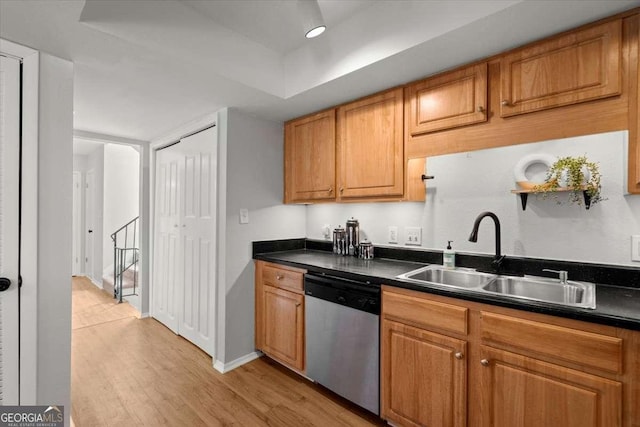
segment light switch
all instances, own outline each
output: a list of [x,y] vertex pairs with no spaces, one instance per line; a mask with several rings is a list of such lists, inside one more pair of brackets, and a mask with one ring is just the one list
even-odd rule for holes
[[248,224],[249,222],[249,213],[248,209],[244,209],[244,208],[239,210],[239,223],[242,224]]
[[632,247],[631,254],[631,260],[640,262],[640,235],[632,235],[631,238]]
[[422,238],[421,234],[422,230],[421,227],[405,227],[405,245],[411,245],[420,246],[422,242]]

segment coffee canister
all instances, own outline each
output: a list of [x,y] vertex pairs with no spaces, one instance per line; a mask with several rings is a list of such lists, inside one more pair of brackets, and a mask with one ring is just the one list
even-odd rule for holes
[[374,249],[373,244],[369,241],[365,239],[361,242],[360,242],[358,250],[359,258],[366,259],[373,259],[374,257]]
[[348,254],[354,256],[358,256],[358,246],[360,241],[359,236],[359,223],[357,219],[351,217],[346,223],[346,234]]
[[339,226],[333,230],[333,253],[340,255],[347,255],[348,253],[346,234],[345,229]]

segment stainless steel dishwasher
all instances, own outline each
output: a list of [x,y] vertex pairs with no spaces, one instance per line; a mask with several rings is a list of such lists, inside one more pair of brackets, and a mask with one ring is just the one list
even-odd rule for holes
[[379,415],[379,333],[380,289],[378,285],[325,275],[305,274],[305,325],[306,347],[306,375],[310,378],[341,396],[370,411]]

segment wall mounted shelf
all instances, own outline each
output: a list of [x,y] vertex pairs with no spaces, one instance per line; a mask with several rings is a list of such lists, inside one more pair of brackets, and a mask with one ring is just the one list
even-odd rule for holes
[[[532,189],[526,190],[512,190],[511,193],[520,195],[522,210],[526,210],[526,207],[529,193],[530,194],[559,193],[560,192],[570,192],[575,190],[569,187],[561,187],[551,191],[546,192]],[[590,209],[591,203],[591,197],[588,193],[585,186],[582,191],[584,199],[586,210]]]

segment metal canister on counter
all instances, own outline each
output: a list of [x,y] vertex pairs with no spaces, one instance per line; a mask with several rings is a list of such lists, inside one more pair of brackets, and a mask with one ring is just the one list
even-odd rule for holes
[[357,219],[351,217],[346,223],[346,234],[348,254],[354,256],[358,256],[359,232],[359,223]]
[[359,256],[359,258],[366,259],[373,259],[374,257],[374,248],[373,244],[369,241],[365,239],[361,242],[360,242],[358,250]]
[[333,230],[333,253],[340,255],[348,255],[347,241],[347,237],[345,229],[339,226]]

